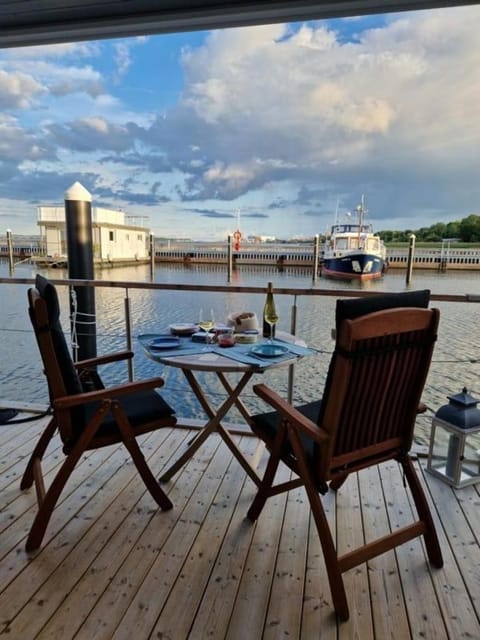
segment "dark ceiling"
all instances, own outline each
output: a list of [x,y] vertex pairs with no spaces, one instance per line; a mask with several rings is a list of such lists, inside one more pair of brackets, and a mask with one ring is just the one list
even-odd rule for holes
[[0,0],[0,48],[62,42],[195,30],[345,16],[472,4],[477,4],[480,0],[264,0],[257,1],[245,0],[128,0]]

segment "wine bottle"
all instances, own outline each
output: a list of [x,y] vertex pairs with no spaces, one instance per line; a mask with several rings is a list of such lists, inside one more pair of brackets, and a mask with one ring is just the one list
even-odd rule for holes
[[267,295],[264,307],[263,314],[263,336],[269,338],[273,338],[275,335],[275,325],[278,320],[278,316],[273,295],[273,284],[269,281],[267,288]]

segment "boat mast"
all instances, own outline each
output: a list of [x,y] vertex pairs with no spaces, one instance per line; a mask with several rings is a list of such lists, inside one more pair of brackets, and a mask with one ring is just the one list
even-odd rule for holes
[[362,194],[361,199],[361,203],[357,206],[358,216],[358,246],[360,249],[360,242],[363,229],[364,217],[365,210],[364,201],[364,194]]

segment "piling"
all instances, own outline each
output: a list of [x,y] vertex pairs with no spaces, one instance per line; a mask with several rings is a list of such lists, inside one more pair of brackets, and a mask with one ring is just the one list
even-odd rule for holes
[[7,247],[9,266],[9,271],[10,275],[12,275],[14,271],[14,263],[13,250],[12,233],[10,229],[7,229],[6,232]]
[[319,236],[317,233],[314,238],[314,242],[313,263],[313,276],[312,278],[313,282],[316,282],[318,277],[319,251]]
[[154,281],[155,271],[155,250],[154,235],[151,231],[149,238],[149,245],[150,267],[150,272],[151,280]]
[[[65,193],[65,213],[69,279],[94,280],[94,272],[91,195],[79,182],[75,182]],[[72,287],[72,293],[70,302],[72,341],[75,359],[80,360],[97,357],[96,338],[95,292],[93,287]]]
[[410,284],[412,277],[413,263],[414,259],[415,245],[415,241],[416,237],[415,234],[411,234],[409,240],[409,244],[407,264],[406,281],[406,285]]

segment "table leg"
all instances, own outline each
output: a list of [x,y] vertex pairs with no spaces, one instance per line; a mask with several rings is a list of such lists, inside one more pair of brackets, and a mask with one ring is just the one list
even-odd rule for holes
[[200,386],[190,370],[183,370],[186,377],[197,398],[209,417],[209,420],[189,444],[186,450],[174,464],[160,476],[160,482],[166,482],[191,458],[210,434],[216,431],[220,435],[242,467],[258,487],[260,479],[244,457],[227,431],[221,424],[222,419],[233,405],[237,406],[243,415],[250,421],[250,417],[246,408],[240,400],[239,396],[252,376],[252,371],[245,372],[235,387],[232,387],[222,374],[217,373],[228,394],[227,398],[216,411],[209,404]]

